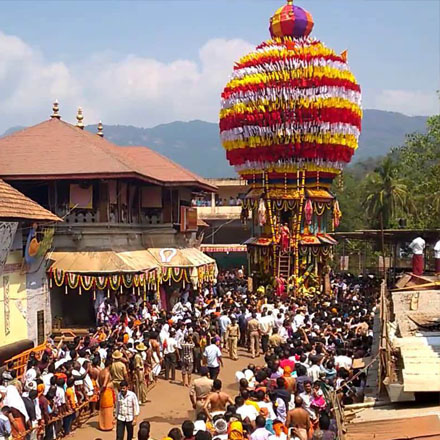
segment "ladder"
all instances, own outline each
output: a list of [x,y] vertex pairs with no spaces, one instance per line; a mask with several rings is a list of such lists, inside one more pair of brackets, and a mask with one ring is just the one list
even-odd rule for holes
[[290,245],[287,253],[282,253],[282,249],[280,245],[279,247],[278,264],[278,278],[282,277],[283,279],[288,280],[291,274],[291,264]]

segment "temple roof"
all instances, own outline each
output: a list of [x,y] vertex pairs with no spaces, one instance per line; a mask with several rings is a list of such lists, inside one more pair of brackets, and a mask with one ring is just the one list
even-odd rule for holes
[[58,221],[62,221],[59,217],[44,208],[2,180],[0,178],[0,219],[4,220],[7,219],[13,219],[46,220],[58,222]]
[[120,147],[104,138],[56,118],[52,118],[39,124],[22,130],[0,139],[0,177],[9,180],[17,180],[101,178],[130,177],[161,185],[175,185],[191,186],[211,191],[216,188],[206,180],[189,171],[163,156],[145,147]]

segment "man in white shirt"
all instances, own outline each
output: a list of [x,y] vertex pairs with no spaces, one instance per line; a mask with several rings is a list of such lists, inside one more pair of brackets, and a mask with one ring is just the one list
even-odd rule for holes
[[308,381],[304,383],[304,392],[299,394],[303,401],[303,409],[307,411],[309,415],[312,420],[315,420],[317,416],[314,410],[311,405],[313,396],[312,393],[312,386],[311,382]]
[[438,277],[440,274],[440,240],[438,240],[434,246],[434,250],[435,266],[435,272]]
[[294,316],[295,331],[299,328],[300,328],[304,325],[305,317],[303,313],[302,309],[297,309],[295,317]]
[[49,373],[42,374],[40,377],[43,382],[45,386],[44,394],[46,394],[48,392],[51,385],[51,378],[55,375],[51,372],[47,372]]
[[25,383],[28,383],[35,380],[38,374],[37,367],[37,361],[34,359],[30,359],[28,363],[29,368],[28,369],[25,374]]
[[222,341],[222,347],[225,348],[227,344],[226,338],[226,334],[228,326],[231,324],[231,321],[228,315],[227,316],[227,311],[223,311],[222,315],[220,316],[219,321],[220,333]]
[[250,439],[253,440],[268,440],[268,439],[271,434],[272,433],[265,428],[266,421],[264,417],[260,415],[256,418],[256,428],[255,430],[251,435]]
[[170,336],[165,339],[164,344],[164,354],[165,374],[165,378],[167,381],[171,370],[171,380],[174,381],[175,379],[175,372],[178,359],[177,342],[175,338],[175,330],[171,328],[170,332]]
[[307,374],[310,378],[312,382],[315,382],[319,380],[321,370],[319,364],[318,366],[318,361],[317,359],[313,359],[312,361],[312,365],[308,368],[307,373]]
[[101,343],[100,341],[98,352],[101,360],[101,364],[104,364],[107,357],[107,343],[106,341],[102,341]]
[[217,379],[220,369],[220,365],[223,366],[222,356],[221,351],[216,342],[212,339],[210,344],[206,346],[203,355],[206,361],[209,373],[209,377],[213,380]]
[[127,440],[133,440],[133,429],[136,424],[139,413],[140,412],[138,400],[135,393],[128,390],[128,385],[126,381],[122,381],[120,384],[120,390],[117,397],[116,408],[117,430],[117,435],[116,440],[124,440],[125,429],[127,432]]
[[349,371],[351,369],[352,365],[352,358],[348,357],[346,354],[346,350],[344,349],[338,349],[337,351],[338,355],[336,356],[335,357],[335,366],[338,370],[338,368],[343,368]]
[[241,396],[235,396],[236,413],[241,416],[241,420],[245,422],[245,419],[248,419],[250,423],[254,422],[257,417],[258,417],[259,413],[255,407],[256,406],[250,405],[246,405],[243,397]]
[[272,316],[271,311],[266,316],[266,311],[263,311],[260,320],[259,319],[260,327],[261,341],[263,353],[266,353],[268,349],[269,338],[272,334],[272,332],[274,325],[274,321]]
[[419,236],[410,243],[409,247],[413,253],[412,262],[412,271],[414,275],[422,275],[424,270],[424,251],[426,244],[423,238]]

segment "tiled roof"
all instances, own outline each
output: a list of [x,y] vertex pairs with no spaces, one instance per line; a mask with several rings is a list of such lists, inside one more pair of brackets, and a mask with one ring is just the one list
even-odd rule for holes
[[139,174],[147,175],[156,180],[173,184],[186,184],[196,182],[211,189],[217,188],[206,179],[202,178],[155,151],[143,146],[129,146],[127,147],[113,147],[116,153]]
[[139,178],[156,184],[180,184],[214,190],[214,186],[205,180],[146,147],[120,147],[97,135],[55,118],[22,130],[0,139],[0,177],[7,179],[74,178],[130,177]]
[[0,219],[24,219],[37,220],[62,221],[59,217],[44,208],[2,180],[0,178]]

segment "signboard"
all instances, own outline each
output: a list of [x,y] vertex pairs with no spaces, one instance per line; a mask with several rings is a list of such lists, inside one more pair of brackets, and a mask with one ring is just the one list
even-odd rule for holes
[[181,206],[180,211],[180,232],[191,232],[197,231],[198,227],[197,222],[197,208]]
[[249,292],[253,293],[253,279],[250,275],[247,280],[247,287]]
[[70,184],[70,195],[69,208],[73,209],[77,208],[84,209],[93,209],[93,186],[91,185],[86,186],[79,184]]

